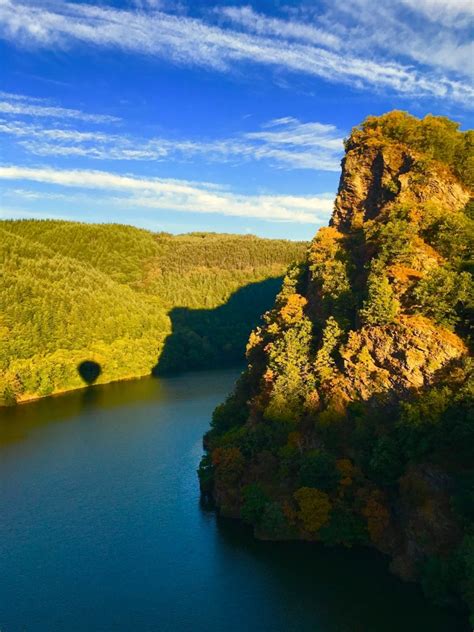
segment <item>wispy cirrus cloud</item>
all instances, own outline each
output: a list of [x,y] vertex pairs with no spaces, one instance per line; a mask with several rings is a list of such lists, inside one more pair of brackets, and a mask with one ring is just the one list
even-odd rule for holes
[[[342,133],[334,125],[315,122],[304,123],[293,117],[286,117],[269,121],[256,131],[239,134],[229,138],[200,139],[166,138],[162,137],[142,138],[103,131],[46,126],[41,123],[32,123],[8,116],[0,121],[0,133],[8,136],[26,151],[37,156],[85,157],[97,160],[119,160],[142,161],[170,160],[189,161],[198,157],[209,161],[230,162],[267,161],[278,168],[338,171],[342,152]],[[55,125],[64,123],[61,113],[65,108],[52,107],[60,113],[55,118]],[[81,113],[94,121],[94,114]]]
[[[34,219],[51,219],[51,213],[40,211],[32,211],[28,209],[13,207],[8,207],[3,204],[0,208],[0,219],[27,219],[25,218]],[[70,220],[78,219],[70,214],[56,213],[54,216],[55,219]]]
[[[106,192],[112,205],[125,205],[129,208],[144,208],[177,212],[186,212],[212,214],[250,218],[276,222],[288,222],[308,224],[321,224],[327,222],[333,203],[333,194],[324,194],[316,196],[268,195],[244,195],[231,192],[206,183],[192,183],[182,180],[147,178],[104,171],[82,170],[62,170],[50,168],[36,168],[11,165],[0,167],[0,179],[10,181],[26,181],[73,189],[85,189]],[[24,189],[19,189],[19,197]]]
[[[250,9],[222,10],[219,24],[219,11],[210,11],[200,18],[173,14],[158,10],[121,10],[105,5],[76,4],[53,0],[46,5],[36,2],[27,3],[0,0],[0,36],[22,47],[64,48],[87,46],[115,49],[164,59],[177,64],[203,67],[230,73],[237,64],[255,64],[353,86],[363,89],[375,89],[407,96],[432,97],[466,103],[472,98],[474,91],[469,83],[439,72],[444,68],[451,68],[448,52],[439,52],[437,65],[429,61],[436,58],[436,45],[442,43],[454,52],[447,39],[438,39],[429,49],[433,54],[423,54],[420,41],[431,42],[416,37],[416,28],[403,23],[402,38],[396,30],[393,45],[384,45],[380,32],[382,27],[392,28],[383,21],[386,14],[390,16],[388,0],[375,1],[357,0],[353,3],[335,1],[334,8],[321,15],[312,14],[313,24],[304,23],[300,15],[290,19],[271,18],[260,14],[252,14]],[[431,71],[400,62],[400,49],[395,53],[396,48],[412,51],[407,55],[431,67]],[[362,17],[356,15],[353,28],[338,18],[360,6],[363,10]],[[361,47],[347,45],[347,33],[351,33],[351,41],[361,40]],[[411,43],[403,37],[403,33],[413,33],[414,39]],[[463,51],[455,68],[462,70]],[[392,3],[399,7],[400,1]],[[234,24],[229,26],[225,19]]]
[[247,30],[251,32],[266,36],[275,36],[290,40],[303,41],[311,44],[322,45],[332,49],[341,47],[342,43],[340,37],[329,32],[325,29],[293,19],[285,19],[270,17],[255,11],[249,6],[227,6],[215,8],[215,12],[222,17],[230,21],[243,27]]
[[388,0],[326,0],[326,9],[316,14],[312,12],[305,19],[315,19],[321,27],[338,37],[342,47],[346,52],[363,56],[371,56],[376,58],[397,59],[423,65],[425,77],[429,76],[426,69],[430,68],[440,76],[454,72],[468,90],[472,83],[474,49],[472,39],[472,27],[474,23],[474,4],[469,0]]
[[0,114],[45,118],[53,118],[62,120],[67,119],[73,119],[93,123],[112,123],[121,120],[117,117],[109,115],[87,113],[77,109],[66,108],[48,105],[46,100],[30,97],[23,95],[0,92]]
[[322,10],[320,5],[311,8],[294,6],[290,10],[290,20],[271,18],[255,11],[250,6],[217,8],[219,15],[246,30],[269,36],[274,34],[287,39],[321,44],[330,49],[337,49],[342,56],[358,54],[383,59],[408,58],[413,62],[423,63],[439,71],[453,70],[461,75],[472,77],[474,51],[469,29],[473,25],[474,5],[470,0],[396,0],[331,0],[326,2]]
[[457,29],[467,27],[472,27],[474,8],[472,0],[401,0],[401,4],[409,7],[414,10],[423,14],[430,21],[450,27],[454,25]]

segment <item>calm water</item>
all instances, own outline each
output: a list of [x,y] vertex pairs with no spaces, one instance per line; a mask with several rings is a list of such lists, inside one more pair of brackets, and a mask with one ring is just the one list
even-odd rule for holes
[[405,631],[452,632],[469,629],[463,621],[426,603],[416,586],[404,584],[388,574],[385,560],[366,551],[344,551],[300,543],[281,544],[255,542],[247,530],[234,522],[216,520],[216,516],[200,507],[196,471],[201,452],[201,436],[207,427],[211,411],[230,389],[237,372],[202,373],[161,380],[149,379],[99,387],[29,404],[0,414],[0,632],[30,631],[35,632],[247,631],[396,632]]

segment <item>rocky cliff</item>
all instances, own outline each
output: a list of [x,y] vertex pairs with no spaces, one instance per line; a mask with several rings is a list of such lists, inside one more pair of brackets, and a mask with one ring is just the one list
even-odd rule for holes
[[429,116],[421,121],[401,112],[370,118],[347,139],[340,184],[330,225],[317,232],[304,262],[290,269],[274,308],[264,316],[263,325],[252,333],[247,348],[248,367],[230,398],[215,411],[200,471],[202,493],[213,497],[223,515],[238,517],[253,525],[257,537],[276,539],[298,538],[347,545],[368,544],[392,556],[392,570],[404,578],[421,580],[427,594],[440,603],[472,602],[474,594],[474,432],[472,367],[469,354],[473,304],[470,260],[473,242],[472,207],[469,202],[472,173],[472,132],[463,133],[449,119]]

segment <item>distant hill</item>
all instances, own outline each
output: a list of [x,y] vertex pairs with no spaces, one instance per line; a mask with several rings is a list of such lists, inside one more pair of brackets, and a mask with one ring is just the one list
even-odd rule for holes
[[0,403],[7,404],[84,386],[87,377],[78,370],[82,362],[96,363],[99,368],[94,378],[99,383],[188,368],[203,368],[236,363],[242,359],[246,340],[261,313],[270,307],[288,264],[304,256],[307,244],[282,240],[267,240],[252,236],[200,233],[175,236],[114,224],[100,225],[48,220],[0,221],[0,258],[2,269],[0,284]]

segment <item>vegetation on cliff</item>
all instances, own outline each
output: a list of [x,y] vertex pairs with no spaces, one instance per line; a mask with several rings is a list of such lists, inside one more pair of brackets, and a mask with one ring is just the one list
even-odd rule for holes
[[473,167],[472,132],[462,132],[447,118],[430,116],[420,120],[399,111],[370,118],[347,139],[340,185],[330,226],[319,230],[303,263],[290,268],[273,308],[264,315],[264,325],[252,331],[247,348],[248,366],[228,400],[217,408],[205,440],[206,452],[199,470],[202,493],[212,496],[224,515],[240,517],[253,526],[257,536],[276,539],[297,538],[341,545],[369,544],[392,556],[392,569],[402,577],[419,579],[428,595],[441,604],[464,600],[474,610],[474,454],[473,373],[469,350],[472,344],[472,261],[474,226],[469,195]]
[[176,236],[119,225],[92,225],[60,221],[24,221],[0,222],[0,257],[2,269],[0,282],[0,405],[84,386],[85,376],[77,369],[85,362],[99,364],[95,377],[99,383],[140,376],[156,371],[222,366],[242,361],[249,332],[257,323],[262,312],[270,307],[281,284],[281,276],[290,262],[303,256],[307,243],[278,240],[267,240],[249,236],[223,235],[200,233]]

